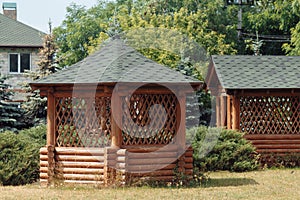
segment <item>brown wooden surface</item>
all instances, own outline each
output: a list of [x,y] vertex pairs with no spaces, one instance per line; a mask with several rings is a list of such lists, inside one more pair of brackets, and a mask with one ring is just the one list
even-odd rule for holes
[[232,96],[228,95],[227,96],[227,129],[232,129]]

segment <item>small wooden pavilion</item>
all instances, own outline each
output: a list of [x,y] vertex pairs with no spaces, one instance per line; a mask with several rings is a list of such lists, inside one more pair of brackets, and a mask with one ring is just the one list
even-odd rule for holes
[[114,182],[125,183],[132,177],[147,177],[157,180],[172,181],[179,172],[187,176],[191,176],[193,172],[193,164],[192,149],[186,145],[185,133],[186,107],[186,95],[197,90],[202,86],[201,82],[193,78],[184,76],[173,70],[149,60],[119,39],[112,39],[109,43],[92,55],[68,68],[32,83],[31,88],[40,90],[40,95],[48,97],[47,132],[47,146],[40,149],[40,179],[42,184],[50,184],[56,179],[69,183],[82,183],[103,184],[107,185]]
[[216,125],[220,127],[226,127],[229,129],[235,129],[246,133],[245,137],[252,141],[259,152],[270,153],[277,153],[300,152],[300,56],[283,56],[212,56],[209,66],[206,82],[207,87],[216,100]]

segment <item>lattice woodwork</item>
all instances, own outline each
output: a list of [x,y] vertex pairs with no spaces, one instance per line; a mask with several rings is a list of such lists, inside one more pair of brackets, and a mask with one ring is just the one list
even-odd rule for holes
[[256,97],[253,96],[249,97],[240,97],[240,127],[241,131],[246,132],[250,134],[300,134],[300,111],[299,96],[284,96],[262,97]]
[[[133,94],[132,96],[122,97],[122,104],[123,110],[122,125],[123,145],[145,145],[168,144],[172,142],[176,132],[176,109],[177,99],[175,95],[165,94]],[[151,119],[150,114],[152,117]]]
[[102,147],[110,145],[110,135],[111,129],[110,118],[111,114],[110,109],[110,97],[83,98],[67,97],[61,98],[55,98],[55,105],[56,111],[55,113],[56,146],[61,147]]

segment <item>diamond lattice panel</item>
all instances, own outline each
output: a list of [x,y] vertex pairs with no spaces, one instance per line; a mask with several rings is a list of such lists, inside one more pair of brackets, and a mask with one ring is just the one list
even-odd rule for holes
[[77,98],[66,97],[62,98],[56,98],[55,102],[56,108],[55,119],[56,117],[56,146],[61,147],[99,147],[108,146],[110,143],[110,133],[111,129],[110,122],[110,98],[106,97],[88,98]]
[[240,102],[240,115],[241,119],[240,124],[240,129],[244,132],[251,134],[300,134],[300,110],[299,97],[295,96],[277,96],[275,97],[241,97]]
[[175,95],[168,95],[156,94],[152,95],[140,94],[135,94],[130,97],[122,97],[123,107],[123,115],[122,119],[123,131],[123,145],[142,145],[163,144],[167,144],[171,143],[175,135],[176,129],[176,108],[177,100]]

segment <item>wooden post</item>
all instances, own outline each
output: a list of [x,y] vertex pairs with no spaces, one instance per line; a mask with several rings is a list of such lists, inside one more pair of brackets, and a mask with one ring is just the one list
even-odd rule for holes
[[180,95],[176,107],[176,126],[177,133],[176,138],[176,142],[181,150],[184,150],[186,145],[186,99],[185,95]]
[[221,112],[220,105],[220,96],[216,96],[216,126],[219,127],[221,126],[221,122],[220,115],[221,117],[220,112]]
[[55,166],[55,142],[56,138],[55,137],[55,103],[54,92],[53,88],[49,88],[47,98],[47,146],[48,166],[48,172],[47,170],[48,178],[48,186],[51,185],[52,179],[53,181]]
[[227,113],[226,106],[227,106],[226,101],[227,100],[226,96],[222,95],[220,97],[220,125],[221,127],[225,127],[226,125],[226,113],[227,115],[226,111]]
[[235,95],[234,94],[232,101],[233,99],[232,106],[232,119],[233,117],[232,122],[233,122],[232,127],[233,130],[239,130],[240,126],[239,124],[240,122],[240,98]]
[[121,147],[123,138],[122,137],[122,112],[123,114],[122,105],[122,100],[120,96],[119,95],[115,95],[112,100],[111,105],[112,113],[114,114],[111,114],[111,127],[112,137],[111,146],[114,147],[119,148]]
[[232,99],[230,95],[228,95],[227,98],[227,129],[232,129],[232,108],[231,99]]

